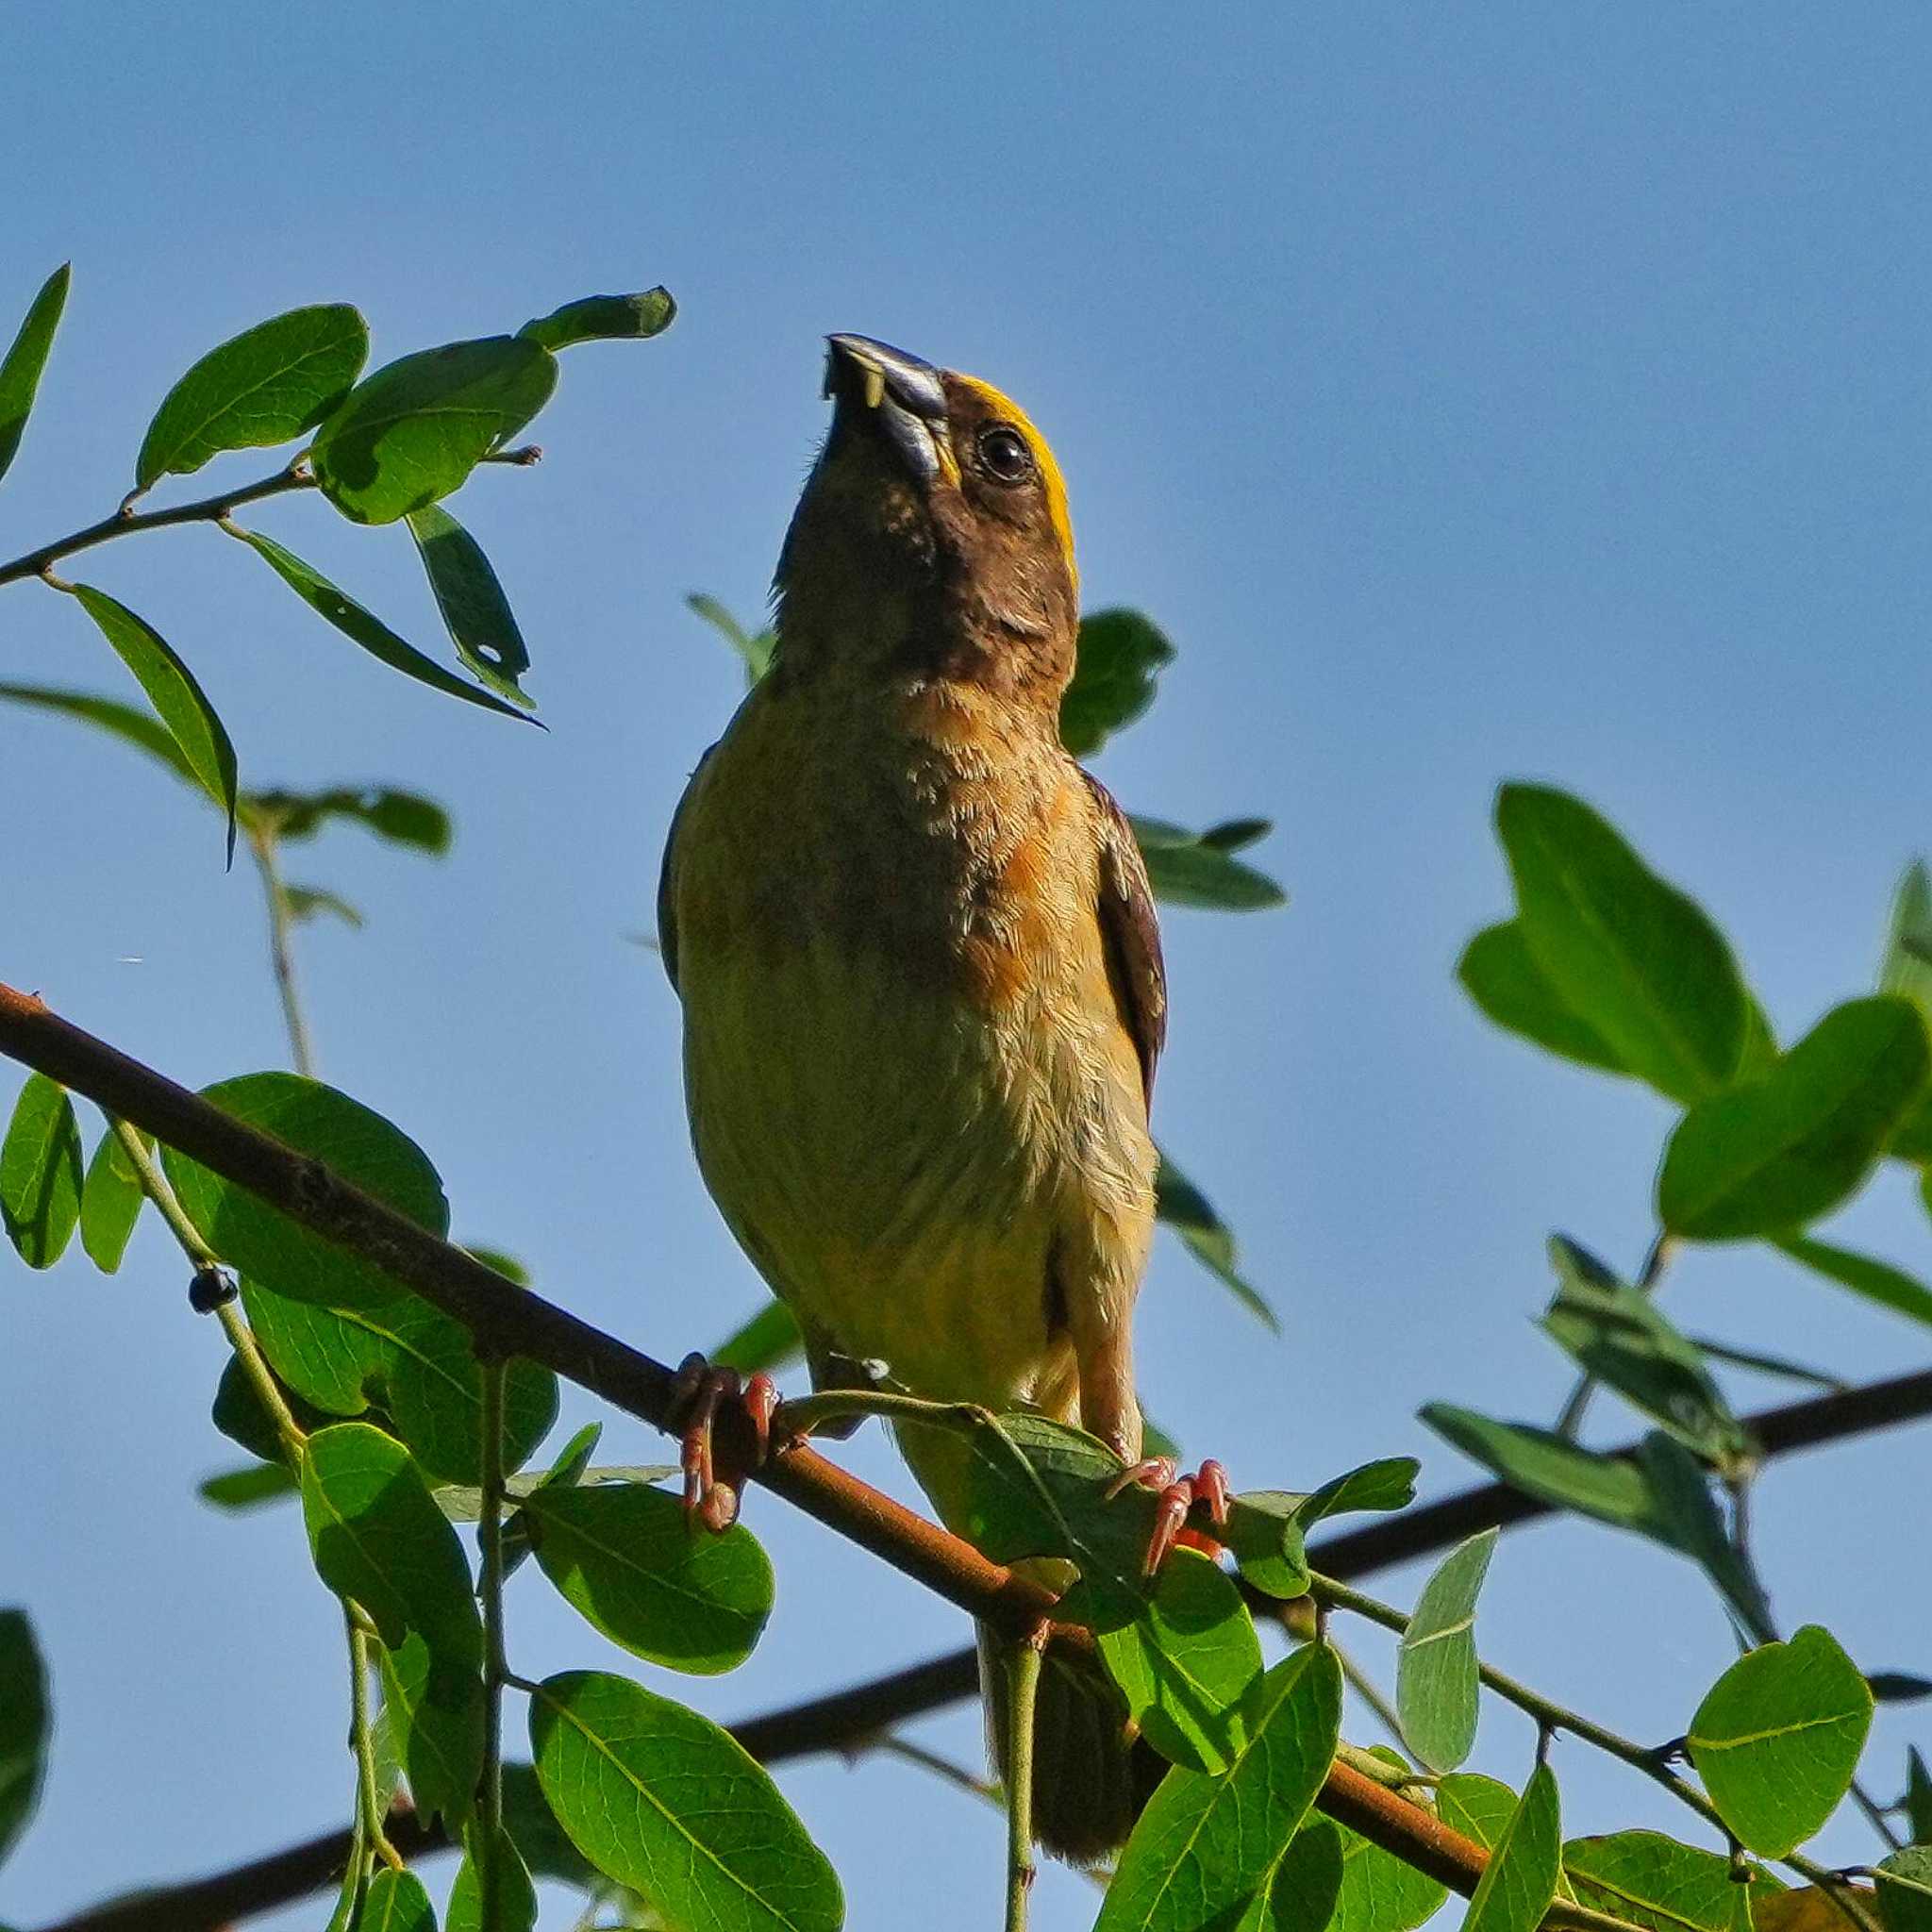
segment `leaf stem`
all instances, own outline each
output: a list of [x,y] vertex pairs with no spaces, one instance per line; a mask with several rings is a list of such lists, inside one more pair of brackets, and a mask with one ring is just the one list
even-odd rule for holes
[[251,824],[248,829],[249,842],[264,890],[269,925],[271,962],[282,1008],[294,1071],[304,1078],[316,1077],[312,1040],[299,996],[293,965],[291,941],[292,924],[286,886],[281,874],[274,833],[262,824]]
[[387,1837],[375,1762],[373,1724],[368,1692],[370,1663],[367,1636],[345,1606],[345,1624],[351,1666],[351,1741],[357,1768],[358,1830],[365,1843],[393,1870],[405,1870],[405,1861]]
[[497,1932],[501,1918],[503,1816],[502,1743],[502,1692],[508,1674],[505,1648],[503,1601],[505,1575],[503,1512],[505,1494],[503,1440],[508,1359],[498,1357],[481,1363],[480,1588],[484,1627],[485,1730],[481,1802],[481,1854],[478,1865],[479,1932]]
[[198,522],[217,522],[238,507],[280,494],[315,488],[315,478],[300,459],[258,482],[174,508],[143,512],[134,511],[127,504],[98,522],[0,565],[0,584],[43,575],[53,564],[74,554],[109,541],[146,530]]
[[1029,1896],[1035,1876],[1031,1817],[1036,1707],[1043,1655],[1042,1633],[1008,1642],[1006,1663],[1009,1680],[1008,1737],[1006,1790],[1008,1820],[1008,1868],[1005,1932],[1026,1932]]
[[[1554,1424],[1554,1433],[1567,1441],[1574,1441],[1597,1385],[1597,1377],[1586,1371],[1574,1384]],[[1661,1229],[1655,1238],[1633,1285],[1641,1295],[1655,1292],[1675,1251],[1675,1239]]]

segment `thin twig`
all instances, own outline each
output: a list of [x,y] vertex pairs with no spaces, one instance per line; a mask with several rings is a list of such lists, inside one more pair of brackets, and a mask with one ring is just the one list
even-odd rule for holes
[[1008,1734],[1007,1744],[1006,1807],[1008,1817],[1008,1868],[1005,1932],[1026,1932],[1029,1898],[1035,1876],[1032,1826],[1033,1751],[1037,1698],[1042,1663],[1043,1641],[1024,1638],[1008,1643],[1003,1663],[1008,1674]]
[[502,1778],[502,1693],[508,1673],[505,1651],[503,1593],[505,1577],[503,1433],[508,1361],[497,1358],[481,1363],[481,1489],[479,1591],[482,1604],[485,1645],[484,1669],[485,1696],[484,1752],[480,1807],[483,1842],[478,1875],[478,1920],[481,1932],[498,1932],[502,1905],[503,1785]]
[[286,885],[281,875],[274,832],[263,825],[252,824],[247,835],[262,884],[269,924],[271,964],[282,1008],[294,1072],[307,1079],[316,1076],[312,1039],[301,1002],[294,971],[291,940],[293,924]]

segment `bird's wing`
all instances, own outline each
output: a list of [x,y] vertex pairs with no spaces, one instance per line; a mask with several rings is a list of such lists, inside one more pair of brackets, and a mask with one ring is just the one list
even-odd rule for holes
[[674,812],[667,836],[657,893],[657,916],[658,950],[674,991],[678,989],[675,900],[676,854],[679,829],[706,765],[716,747],[714,743],[700,758]]
[[1143,1076],[1143,1089],[1150,1107],[1157,1063],[1166,1037],[1168,1001],[1159,934],[1146,869],[1129,823],[1107,789],[1084,770],[1082,774],[1098,809],[1100,850],[1098,912],[1115,993],[1136,1046]]

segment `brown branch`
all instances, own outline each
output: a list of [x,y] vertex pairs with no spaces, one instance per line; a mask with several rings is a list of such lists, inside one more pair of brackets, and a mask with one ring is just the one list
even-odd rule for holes
[[[480,1356],[529,1357],[660,1429],[673,1412],[671,1370],[535,1294],[512,1287],[491,1269],[338,1177],[325,1165],[250,1127],[54,1014],[40,999],[0,984],[0,1050],[130,1121],[347,1251],[373,1261],[469,1329]],[[1051,1596],[802,1445],[753,1471],[753,1478],[974,1615],[1016,1632],[1048,1623],[1056,1645],[1091,1650],[1091,1635],[1078,1626],[1050,1623]],[[336,1833],[249,1866],[73,1918],[52,1932],[193,1932],[304,1894],[340,1870],[347,1837]],[[891,1724],[970,1692],[973,1653],[961,1652],[853,1690],[745,1723],[738,1734],[765,1761],[858,1742]],[[1323,1542],[1315,1554],[1326,1574],[1346,1577],[1394,1563],[1487,1527],[1555,1513],[1549,1507],[1494,1483]],[[1487,1860],[1480,1847],[1347,1766],[1334,1765],[1318,1806],[1392,1854],[1467,1896]],[[1750,1419],[1768,1455],[1932,1413],[1932,1371],[1823,1396]]]

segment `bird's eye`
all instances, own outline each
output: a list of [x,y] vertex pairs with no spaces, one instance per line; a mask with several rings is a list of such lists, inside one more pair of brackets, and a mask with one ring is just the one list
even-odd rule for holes
[[1018,483],[1032,475],[1034,469],[1034,458],[1026,439],[1010,425],[995,425],[981,431],[977,441],[977,450],[981,463],[988,475],[1004,483]]

